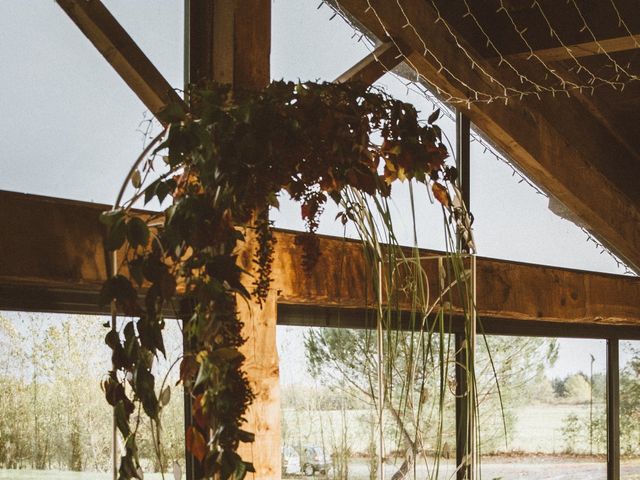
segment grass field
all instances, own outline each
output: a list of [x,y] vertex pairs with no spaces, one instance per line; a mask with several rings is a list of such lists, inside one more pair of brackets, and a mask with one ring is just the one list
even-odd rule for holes
[[[586,423],[589,417],[589,405],[545,404],[521,406],[516,412],[510,438],[505,445],[501,415],[498,411],[493,418],[484,421],[481,435],[485,438],[491,437],[498,452],[526,452],[546,454],[556,454],[564,452],[567,447],[562,432],[565,418],[572,413]],[[283,412],[283,443],[294,446],[303,445],[323,446],[329,452],[339,443],[342,432],[343,412],[337,411],[297,411],[286,408]],[[371,437],[371,426],[376,414],[367,410],[348,410],[343,413],[347,423],[347,439],[351,452],[358,454],[366,453]],[[573,448],[575,452],[584,453],[589,452],[589,438],[585,429],[577,438]],[[444,429],[452,434],[454,430],[453,418],[446,418]],[[394,435],[389,435],[387,450],[394,450],[395,439]],[[604,454],[604,445],[594,445],[594,453]],[[604,408],[604,405],[594,404],[594,415]]]

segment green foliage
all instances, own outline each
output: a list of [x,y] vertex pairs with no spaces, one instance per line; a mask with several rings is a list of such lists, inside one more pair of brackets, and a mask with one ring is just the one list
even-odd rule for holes
[[[43,314],[31,315],[13,315],[9,318],[0,316],[0,388],[3,393],[0,398],[0,468],[17,469],[30,468],[85,471],[108,471],[111,465],[111,411],[103,399],[98,386],[108,361],[106,348],[101,345],[103,329],[98,318],[73,316],[63,317],[52,317]],[[173,460],[183,458],[183,419],[182,402],[174,402],[163,413],[163,427],[167,441],[164,446],[163,457]],[[139,454],[145,463],[153,461],[155,454],[147,422],[141,422],[139,429],[140,446]],[[173,328],[168,334],[170,345],[175,345]],[[163,373],[163,368],[156,364],[156,372]],[[178,331],[178,346],[182,344]]]
[[565,395],[574,403],[587,403],[591,396],[591,387],[589,382],[582,374],[576,374],[568,377],[565,381]]
[[[330,199],[340,204],[347,192],[387,198],[394,180],[416,180],[429,186],[451,220],[459,223],[463,209],[452,202],[448,183],[456,178],[455,168],[443,164],[448,155],[438,128],[432,125],[439,115],[436,111],[425,126],[419,123],[415,108],[362,85],[275,82],[259,93],[237,92],[223,85],[190,92],[191,108],[187,113],[173,108],[167,137],[155,152],[164,152],[169,171],[134,196],[124,209],[104,213],[102,221],[108,226],[106,249],[115,250],[128,243],[123,264],[129,267],[127,275],[117,274],[104,284],[103,301],[114,301],[120,313],[135,318],[105,339],[113,352],[114,368],[103,385],[108,402],[115,407],[118,428],[125,439],[126,454],[121,460],[120,479],[140,478],[136,431],[129,426],[137,403],[155,425],[163,404],[157,400],[151,362],[162,353],[163,308],[180,294],[185,334],[193,352],[185,355],[180,367],[180,380],[192,397],[194,425],[187,430],[187,447],[202,465],[204,476],[241,477],[253,468],[235,453],[240,442],[252,440],[239,429],[253,396],[242,368],[244,360],[238,349],[243,345],[242,324],[237,313],[236,297],[263,301],[268,293],[273,247],[266,210],[278,204],[277,196],[282,189],[299,202],[308,233],[299,236],[305,268],[313,268],[320,254],[315,233],[324,204]],[[251,223],[255,226],[257,247],[254,257],[257,271],[251,293],[244,285],[237,255],[244,236],[240,227]],[[128,208],[143,194],[146,199],[172,197],[162,219],[141,219]],[[343,221],[357,219],[353,211],[347,209],[340,214]],[[144,303],[138,300],[143,284],[146,290]]]

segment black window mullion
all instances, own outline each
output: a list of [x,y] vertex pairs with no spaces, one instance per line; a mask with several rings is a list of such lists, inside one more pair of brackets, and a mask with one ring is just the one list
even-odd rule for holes
[[607,341],[607,368],[606,372],[607,386],[606,404],[607,408],[607,480],[620,480],[620,428],[619,405],[620,401],[619,382],[619,339],[610,337]]

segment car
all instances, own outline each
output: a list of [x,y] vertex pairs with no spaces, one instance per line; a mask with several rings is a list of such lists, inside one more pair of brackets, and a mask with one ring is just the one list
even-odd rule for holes
[[321,447],[313,446],[306,446],[302,448],[301,456],[302,472],[307,476],[313,476],[315,473],[326,474],[331,466],[331,462],[327,461],[328,457],[325,452]]
[[297,448],[285,444],[282,448],[282,471],[283,475],[290,475],[303,474],[307,476],[312,476],[318,473],[325,476],[331,467],[330,458],[321,447],[315,446],[301,446]]

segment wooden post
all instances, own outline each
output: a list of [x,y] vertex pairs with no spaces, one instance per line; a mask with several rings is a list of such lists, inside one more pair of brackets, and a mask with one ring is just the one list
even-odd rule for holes
[[[190,83],[205,83],[210,81],[231,84],[237,89],[250,90],[262,90],[270,81],[269,61],[270,57],[271,0],[190,0],[188,7],[189,29],[186,42],[188,51],[188,78]],[[247,414],[247,430],[255,433],[255,443],[242,445],[239,452],[243,459],[253,462],[256,472],[253,478],[260,479],[279,478],[281,473],[279,372],[276,344],[276,329],[277,311],[275,294],[272,293],[262,307],[239,300],[238,309],[244,324],[244,335],[246,342],[241,351],[246,355],[245,368],[256,398]],[[239,257],[243,267],[250,271],[252,267],[252,255],[256,245],[251,231],[248,227],[245,242]],[[251,278],[246,278],[246,284],[250,286]]]

